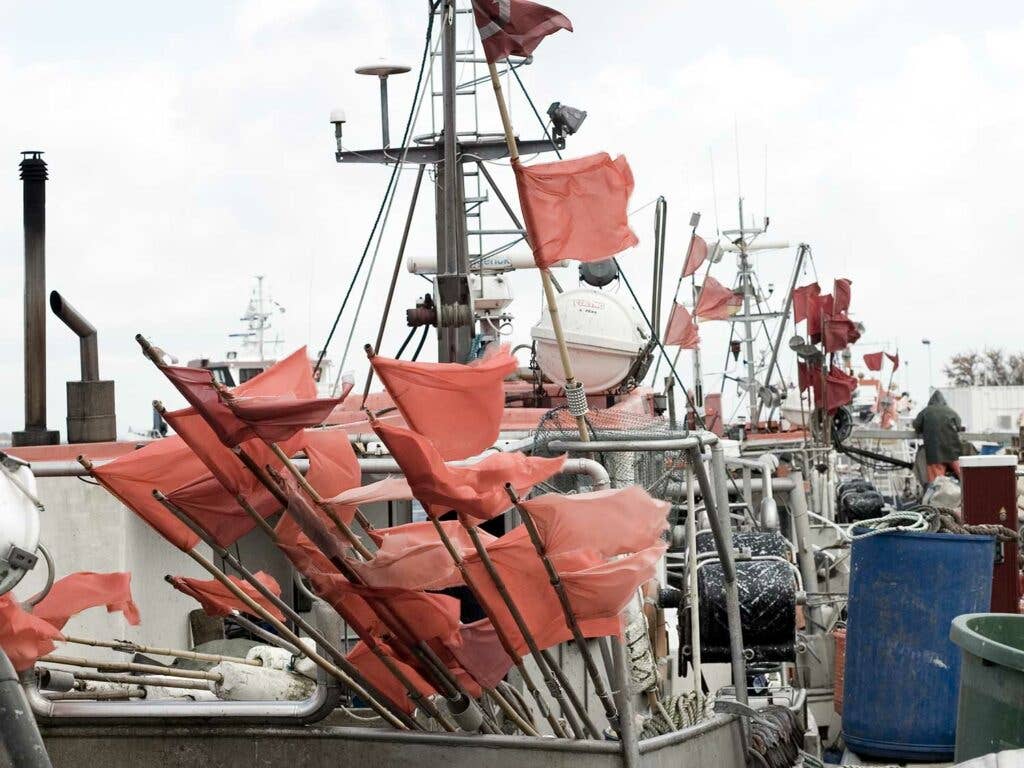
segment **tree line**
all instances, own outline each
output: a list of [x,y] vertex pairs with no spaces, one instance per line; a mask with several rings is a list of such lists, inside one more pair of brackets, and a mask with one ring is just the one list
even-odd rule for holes
[[987,349],[981,352],[972,351],[955,354],[943,368],[943,372],[951,386],[1001,386],[1024,385],[1024,353],[1007,353],[1002,349]]

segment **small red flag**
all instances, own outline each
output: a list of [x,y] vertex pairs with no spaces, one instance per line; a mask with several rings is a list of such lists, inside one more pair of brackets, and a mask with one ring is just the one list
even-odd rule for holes
[[236,417],[250,428],[252,434],[267,442],[282,442],[289,439],[301,430],[323,424],[331,413],[345,398],[353,385],[348,382],[340,398],[292,399],[280,396],[223,397],[224,401]]
[[816,302],[819,295],[820,297],[820,287],[817,283],[813,283],[794,289],[792,296],[792,303],[795,323],[801,322],[809,318],[816,307]]
[[698,329],[687,309],[674,301],[663,343],[668,346],[678,346],[682,349],[696,349],[699,345],[699,334]]
[[582,158],[535,165],[527,167],[518,162],[513,163],[523,215],[537,266],[543,270],[564,259],[588,262],[603,260],[638,244],[638,238],[629,226],[627,208],[634,186],[633,174],[625,158],[620,156],[613,160],[606,152]]
[[900,365],[900,361],[899,354],[898,352],[893,355],[889,355],[888,353],[885,353],[887,358],[892,362],[893,366],[893,371],[897,370]]
[[504,486],[508,483],[521,493],[561,471],[566,456],[552,458],[530,457],[518,452],[494,454],[475,464],[459,467],[446,466],[430,441],[415,432],[374,421],[373,427],[403,471],[415,496],[431,513],[442,514],[454,509],[465,519],[488,520],[506,512],[512,505]]
[[863,357],[866,367],[872,371],[880,371],[882,366],[883,353],[881,352],[866,354]]
[[326,501],[336,511],[346,524],[351,524],[355,516],[356,509],[365,504],[370,504],[383,501],[408,500],[413,498],[412,491],[404,477],[389,477],[368,485],[351,488]]
[[[214,617],[226,617],[236,610],[241,613],[253,614],[252,609],[223,584],[216,580],[203,580],[186,577],[169,577],[169,581],[174,588],[198,601],[207,615]],[[255,602],[281,621],[285,618],[278,608],[252,585],[233,576],[229,576],[230,581]],[[279,597],[281,592],[280,587],[273,577],[262,571],[255,573],[255,578]]]
[[0,595],[0,645],[9,658],[15,669],[20,672],[32,667],[39,658],[53,651],[55,647],[53,641],[63,639],[61,632],[50,623],[24,610],[11,593]]
[[832,294],[825,294],[812,298],[808,303],[807,328],[811,343],[816,343],[821,340],[824,320],[833,316],[834,298]]
[[545,37],[562,29],[573,31],[571,21],[558,11],[527,0],[472,0],[475,19],[487,61],[494,63],[513,55],[530,56]]
[[813,376],[812,385],[815,396],[815,403],[817,407],[825,407],[830,413],[851,402],[853,393],[858,385],[858,380],[854,377],[847,374],[833,365],[825,378],[825,394],[823,395],[820,375]]
[[46,621],[58,629],[62,629],[71,617],[89,608],[105,606],[108,612],[121,612],[129,624],[134,626],[140,623],[139,610],[132,597],[130,586],[131,574],[126,572],[103,573],[79,572],[69,575],[55,582],[46,597],[32,609],[33,615]]
[[706,260],[708,255],[708,247],[706,241],[698,235],[694,235],[691,241],[690,248],[685,261],[682,275],[684,278],[692,276]]
[[834,287],[833,294],[835,298],[834,301],[833,312],[838,315],[847,313],[849,309],[851,300],[851,290],[852,282],[847,279],[839,278],[834,281]]
[[[517,362],[504,345],[499,351],[470,364],[409,362],[374,356],[370,358],[371,364],[410,428],[431,440],[443,458],[447,460],[463,459],[475,455],[492,446],[498,437],[505,404],[503,384],[505,377],[516,370]],[[472,418],[460,420],[457,426],[453,424],[453,414],[472,414]]]
[[733,314],[732,309],[742,305],[742,298],[709,275],[701,288],[695,311],[696,316],[701,319],[710,320],[725,320]]
[[824,317],[824,346],[826,352],[837,352],[856,342],[860,335],[853,321],[841,316]]
[[801,392],[805,391],[813,387],[815,382],[815,378],[820,376],[820,370],[807,363],[801,361],[797,363],[798,375],[798,384]]

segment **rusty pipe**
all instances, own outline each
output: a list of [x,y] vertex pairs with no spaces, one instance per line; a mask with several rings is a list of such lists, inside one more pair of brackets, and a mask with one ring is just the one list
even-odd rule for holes
[[52,312],[80,338],[80,345],[81,381],[99,381],[98,344],[97,329],[90,323],[71,305],[64,299],[58,291],[51,291],[49,301]]

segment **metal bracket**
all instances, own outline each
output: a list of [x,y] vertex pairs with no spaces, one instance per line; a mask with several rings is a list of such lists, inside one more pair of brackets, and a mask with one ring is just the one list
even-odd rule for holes
[[38,561],[38,556],[12,545],[6,557],[7,561],[12,568],[24,571],[29,571],[33,569]]

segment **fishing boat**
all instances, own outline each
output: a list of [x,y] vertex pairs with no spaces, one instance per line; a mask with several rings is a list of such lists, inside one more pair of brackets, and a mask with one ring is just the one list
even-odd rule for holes
[[[887,750],[855,716],[874,688],[859,659],[885,626],[865,630],[847,608],[867,590],[851,568],[854,550],[918,533],[1002,542],[1005,576],[1016,567],[1016,543],[1001,530],[982,530],[900,503],[921,490],[892,480],[883,494],[875,463],[908,474],[888,449],[857,447],[872,426],[852,395],[865,385],[835,360],[862,332],[848,316],[849,281],[838,280],[829,304],[800,282],[812,248],[770,241],[738,204],[739,225],[705,244],[695,215],[670,311],[663,314],[667,204],[656,203],[652,299],[644,304],[629,279],[631,169],[622,157],[560,158],[587,113],[557,102],[537,122],[537,139],[519,138],[506,107],[514,96],[533,106],[522,75],[542,39],[570,25],[561,13],[525,2],[433,2],[416,87],[399,145],[392,145],[387,80],[410,69],[381,61],[356,70],[380,82],[381,147],[349,148],[343,111],[332,112],[337,165],[380,164],[390,176],[387,191],[328,338],[312,356],[304,347],[282,357],[265,336],[273,310],[260,277],[244,318],[243,353],[179,364],[152,329],[139,329],[140,366],[156,366],[170,384],[153,407],[175,434],[144,441],[116,441],[112,383],[100,380],[95,329],[60,296],[50,307],[82,340],[82,381],[68,383],[68,444],[46,425],[43,261],[46,166],[38,152],[23,160],[26,233],[26,427],[2,456],[0,490],[10,548],[0,575],[5,709],[27,706],[35,717],[0,719],[12,766],[76,765],[100,755],[112,765],[339,763],[569,765],[816,766],[851,741],[876,758]],[[332,376],[327,355],[346,319],[368,314],[367,287],[391,279],[377,332],[364,346],[370,368],[365,382]],[[424,183],[435,186],[436,257],[409,254],[411,223]],[[404,313],[409,333],[393,359],[382,352],[386,331],[402,314],[394,299],[399,279],[425,279],[432,290]],[[728,323],[734,370],[705,374],[697,331],[710,322]],[[403,172],[416,177],[393,266],[375,269]],[[793,255],[792,277],[776,296],[762,291],[751,255],[761,250]],[[540,281],[546,304],[526,333],[514,311],[513,273]],[[501,126],[481,125],[475,99],[495,98]],[[504,191],[492,162],[512,164],[519,205]],[[578,269],[580,286],[566,289],[552,270]],[[788,333],[790,318],[810,323],[804,336]],[[338,368],[348,363],[355,332],[343,343]],[[433,335],[437,362],[418,360]],[[725,416],[722,401],[740,403],[741,418]],[[724,277],[726,253],[737,258],[735,278]],[[882,553],[877,573],[902,560]],[[992,571],[974,547],[974,569]],[[947,757],[945,741],[923,758]],[[1005,462],[976,470],[1016,471]]]

